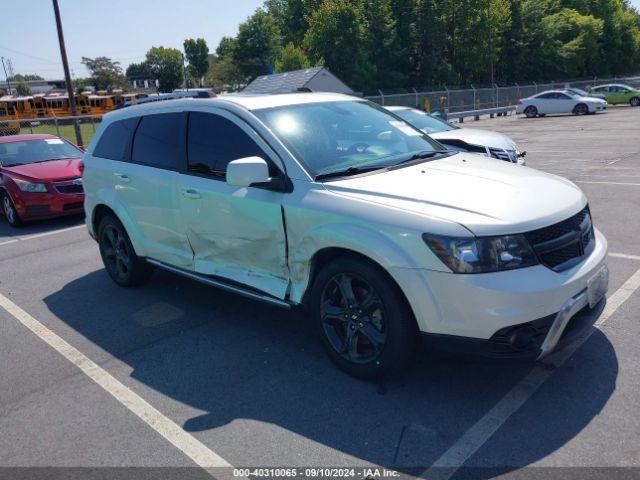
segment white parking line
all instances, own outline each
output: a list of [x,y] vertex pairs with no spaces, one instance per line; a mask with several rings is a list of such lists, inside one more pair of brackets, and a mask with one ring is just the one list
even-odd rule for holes
[[640,186],[640,183],[615,182],[599,181],[590,181],[576,180],[575,183],[594,184],[616,185],[631,186]]
[[218,467],[232,467],[229,463],[152,406],[145,400],[115,378],[109,373],[6,297],[0,293],[0,306],[7,312],[79,369],[87,376],[172,444],[184,453],[203,469]]
[[[496,405],[471,427],[445,452],[427,469],[419,476],[430,479],[449,480],[461,466],[491,438],[494,434],[538,389],[555,371],[539,366],[535,366],[528,375],[511,389]],[[640,268],[617,290],[608,298],[604,309],[595,325],[599,329],[640,286]],[[558,367],[564,363],[589,337],[596,329],[590,329],[573,343],[558,353],[549,357],[549,362]]]
[[608,255],[612,257],[640,261],[640,256],[620,253],[609,253]]
[[19,242],[48,236],[66,232],[83,228],[87,227],[83,224],[65,228],[51,231],[40,233],[28,235],[21,237],[17,237],[7,241],[0,242],[0,246]]

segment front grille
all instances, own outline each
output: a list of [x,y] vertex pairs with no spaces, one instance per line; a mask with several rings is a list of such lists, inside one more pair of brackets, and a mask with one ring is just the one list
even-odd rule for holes
[[511,150],[506,150],[498,148],[489,148],[490,155],[494,157],[505,161],[514,162],[516,155],[515,151]]
[[81,185],[75,185],[71,184],[73,185],[55,185],[55,188],[59,193],[64,194],[74,194],[83,193],[83,186]]
[[58,193],[65,194],[76,194],[83,193],[83,187],[81,178],[76,178],[67,180],[55,182],[54,187]]
[[584,258],[590,254],[595,246],[595,238],[588,204],[584,209],[567,219],[552,225],[527,233],[526,236],[538,258],[540,263],[555,271],[560,271],[568,269],[580,262]]

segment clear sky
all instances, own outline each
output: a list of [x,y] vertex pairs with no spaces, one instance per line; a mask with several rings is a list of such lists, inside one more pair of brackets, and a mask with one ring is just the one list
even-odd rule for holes
[[[214,51],[221,37],[237,34],[238,25],[262,4],[262,0],[74,0],[59,0],[67,51],[73,77],[83,77],[89,75],[81,62],[82,57],[106,56],[121,62],[124,70],[129,63],[142,61],[147,50],[153,46],[162,46],[182,49],[183,39],[202,37],[207,41],[210,51]],[[63,78],[52,4],[51,0],[16,0],[2,2],[0,36],[0,56],[11,59],[15,73],[36,73],[47,79]],[[0,72],[0,78],[4,79],[4,72]]]

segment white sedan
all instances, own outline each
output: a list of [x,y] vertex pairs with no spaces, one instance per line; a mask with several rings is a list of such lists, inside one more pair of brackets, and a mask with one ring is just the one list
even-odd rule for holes
[[566,114],[570,113],[576,115],[594,114],[607,108],[607,101],[597,98],[577,95],[569,91],[563,90],[552,90],[543,92],[527,98],[518,100],[516,108],[516,113],[523,114],[528,118],[533,118],[537,116],[544,116],[547,114]]
[[509,137],[501,133],[474,128],[460,127],[430,115],[420,110],[402,106],[387,106],[386,109],[392,112],[407,122],[418,128],[443,145],[449,150],[475,152],[491,157],[522,165],[526,164],[524,156],[527,152],[520,152],[515,142]]

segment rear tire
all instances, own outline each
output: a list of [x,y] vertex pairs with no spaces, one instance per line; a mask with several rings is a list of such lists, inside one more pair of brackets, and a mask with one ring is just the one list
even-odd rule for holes
[[413,357],[419,338],[417,325],[406,300],[397,286],[380,267],[362,260],[350,258],[338,258],[321,270],[314,281],[310,297],[311,313],[328,355],[339,368],[356,377],[368,379],[381,378],[404,369]]
[[528,106],[524,111],[525,116],[528,118],[534,118],[538,115],[538,111],[536,107],[534,106]]
[[640,97],[632,97],[629,102],[632,107],[636,107],[640,106]]
[[98,240],[100,252],[106,270],[114,282],[123,287],[131,287],[143,284],[148,281],[153,272],[152,266],[136,255],[128,235],[122,223],[115,217],[107,214],[101,221],[98,230]]
[[573,114],[576,115],[585,115],[589,113],[589,110],[587,105],[583,103],[580,103],[575,106],[573,110]]
[[9,194],[3,191],[0,196],[0,198],[2,205],[2,210],[5,217],[8,223],[13,227],[18,227],[22,225],[22,221]]

